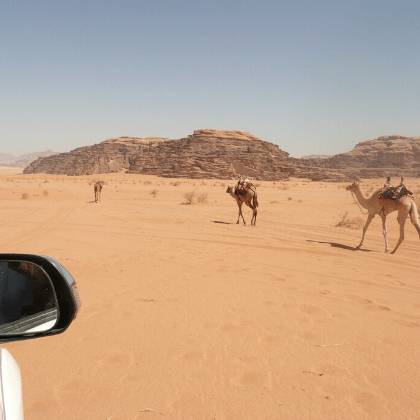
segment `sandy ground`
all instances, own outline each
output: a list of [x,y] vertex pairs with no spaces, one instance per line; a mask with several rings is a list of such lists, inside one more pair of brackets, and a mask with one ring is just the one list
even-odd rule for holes
[[[347,210],[351,218],[364,217],[343,185],[292,180],[286,183],[260,182],[258,189],[260,207],[256,227],[237,225],[237,205],[225,192],[228,182],[181,180],[181,185],[173,185],[174,180],[123,174],[89,177],[29,176],[0,174],[0,206],[2,218],[0,249],[4,252],[36,253],[50,256],[60,261],[76,279],[83,304],[77,319],[63,335],[4,345],[21,365],[26,419],[96,420],[185,419],[207,420],[261,419],[419,419],[420,358],[420,241],[414,228],[408,220],[405,240],[395,255],[385,255],[380,218],[375,218],[369,229],[363,250],[354,249],[361,239],[361,230],[335,226]],[[397,213],[389,215],[388,236],[391,249],[398,239]],[[208,202],[185,205],[183,194],[192,191],[208,194]],[[100,203],[94,204],[92,179],[106,180]],[[362,186],[365,193],[383,185],[383,180],[366,180]],[[420,180],[408,179],[405,185],[415,191],[420,189]],[[251,210],[245,210],[245,219],[250,222]]]

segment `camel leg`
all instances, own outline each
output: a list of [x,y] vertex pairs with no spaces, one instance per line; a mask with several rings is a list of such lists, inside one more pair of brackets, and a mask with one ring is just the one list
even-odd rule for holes
[[239,220],[241,216],[242,216],[242,218],[245,226],[246,224],[243,214],[242,213],[241,207],[242,209],[242,202],[240,201],[237,202],[239,210],[238,213],[238,217],[237,224],[239,224]]
[[[239,206],[240,212],[240,216],[242,216],[243,222],[246,227],[246,223],[242,212],[242,204],[243,204],[241,200],[240,204],[240,208]],[[239,216],[238,218],[238,223],[239,221]]]
[[407,217],[407,213],[405,212],[401,212],[399,211],[398,219],[397,219],[400,226],[400,236],[396,246],[392,252],[390,253],[393,254],[397,251],[397,250],[400,245],[404,239],[404,229]]
[[385,253],[388,253],[389,249],[388,248],[387,235],[386,220],[386,216],[381,215],[383,226],[383,233],[385,241]]
[[251,222],[251,225],[254,225],[255,227],[256,223],[257,209],[258,208],[254,207],[251,209],[253,210],[253,214]]
[[410,218],[413,225],[416,229],[419,235],[419,239],[420,237],[420,227],[417,208],[418,207],[412,206],[410,212]]
[[375,216],[375,214],[370,214],[369,212],[368,218],[365,225],[363,229],[363,233],[362,238],[360,244],[356,247],[359,248],[360,248],[363,244],[366,232],[371,222]]

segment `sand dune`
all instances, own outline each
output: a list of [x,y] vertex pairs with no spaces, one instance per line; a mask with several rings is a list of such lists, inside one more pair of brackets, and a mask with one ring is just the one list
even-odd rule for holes
[[[228,181],[173,180],[127,174],[70,178],[57,176],[0,176],[0,205],[2,216],[1,252],[21,252],[48,255],[60,261],[76,279],[83,304],[77,319],[63,335],[6,345],[20,365],[22,376],[26,419],[110,419],[115,420],[166,419],[418,419],[420,411],[418,392],[420,384],[419,350],[420,338],[420,241],[412,224],[406,223],[406,238],[395,255],[386,255],[380,218],[373,219],[362,250],[356,250],[362,230],[334,227],[346,211],[351,218],[362,217],[349,192],[340,185],[293,180],[283,183],[261,182],[258,189],[260,207],[256,227],[236,225],[237,205],[225,192]],[[399,231],[395,213],[388,217],[388,238],[391,250],[397,241]],[[208,194],[208,202],[184,205],[183,193],[194,191]],[[92,179],[105,179],[100,203],[94,204]],[[364,192],[383,185],[383,180],[366,180],[363,185]],[[415,191],[420,189],[419,179],[406,179],[406,186]],[[252,211],[245,209],[245,218],[249,224]]]

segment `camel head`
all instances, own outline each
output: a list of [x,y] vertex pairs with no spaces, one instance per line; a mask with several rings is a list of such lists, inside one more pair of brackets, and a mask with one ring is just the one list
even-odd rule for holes
[[359,183],[355,181],[356,182],[353,182],[350,186],[349,184],[346,188],[346,190],[349,190],[353,192],[356,190],[359,185]]
[[227,193],[231,194],[235,192],[234,191],[233,187],[228,186],[226,192]]

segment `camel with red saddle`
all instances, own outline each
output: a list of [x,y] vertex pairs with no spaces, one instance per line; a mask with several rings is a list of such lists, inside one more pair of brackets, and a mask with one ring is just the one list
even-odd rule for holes
[[360,188],[359,183],[355,182],[345,188],[353,193],[355,196],[359,205],[368,211],[368,217],[365,225],[363,229],[363,235],[360,243],[356,248],[360,248],[363,244],[366,232],[371,222],[376,215],[381,216],[383,227],[383,233],[385,240],[385,253],[389,252],[387,238],[386,218],[388,214],[398,210],[398,215],[397,219],[400,227],[400,236],[397,244],[391,254],[394,254],[404,239],[404,229],[407,217],[410,216],[411,223],[415,226],[420,238],[420,227],[417,207],[411,192],[407,190],[403,184],[403,178],[401,178],[401,182],[399,186],[395,188],[390,186],[389,184],[385,184],[384,188],[375,191],[370,198],[365,197]]

